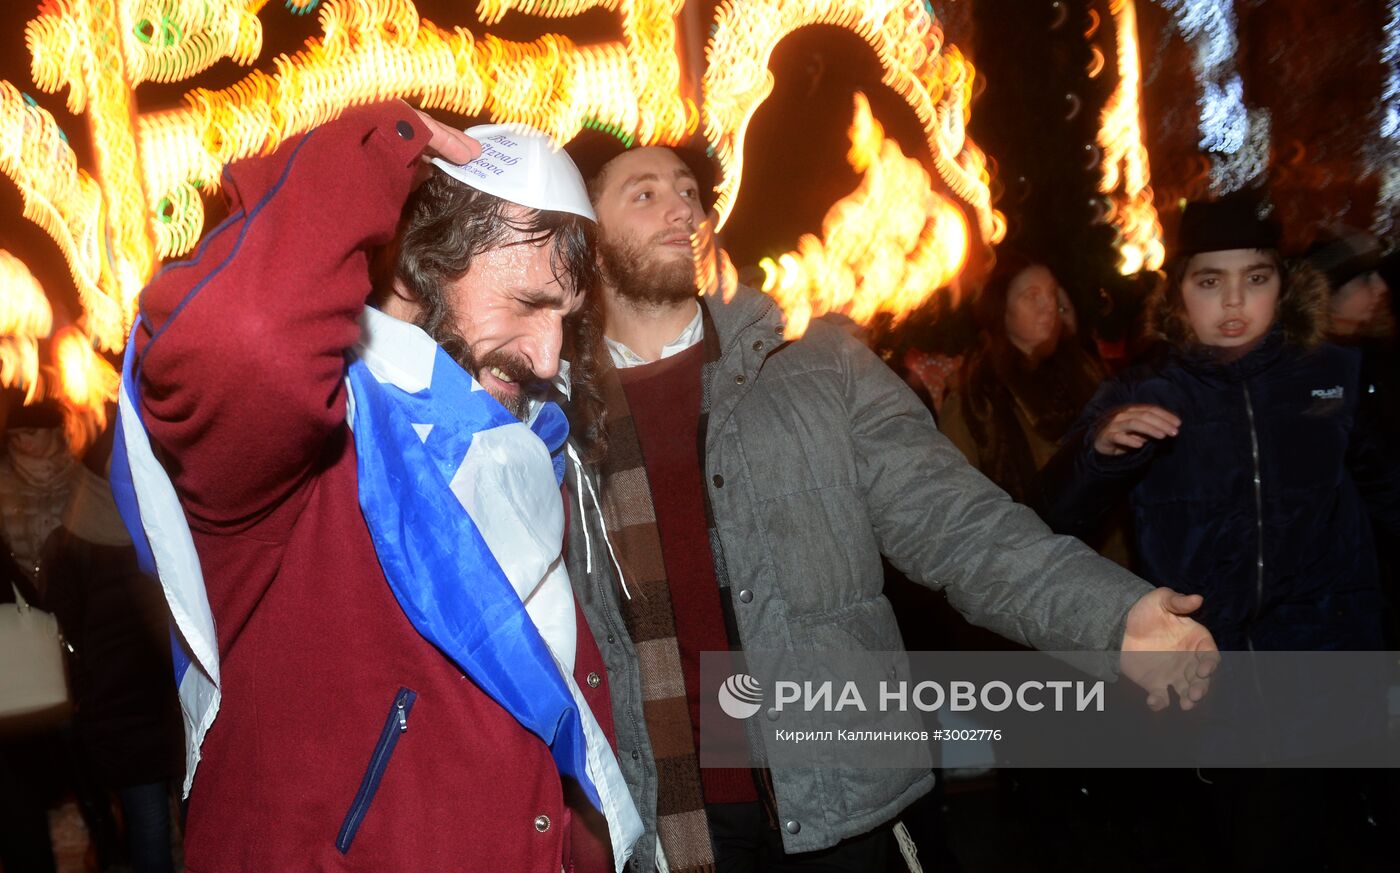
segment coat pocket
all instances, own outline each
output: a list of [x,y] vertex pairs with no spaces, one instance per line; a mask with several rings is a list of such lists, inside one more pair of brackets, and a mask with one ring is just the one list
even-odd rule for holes
[[343,854],[347,853],[375,795],[387,766],[400,737],[408,729],[408,717],[416,700],[417,692],[401,687],[396,694],[379,738],[357,792],[340,828],[336,842],[337,849]]

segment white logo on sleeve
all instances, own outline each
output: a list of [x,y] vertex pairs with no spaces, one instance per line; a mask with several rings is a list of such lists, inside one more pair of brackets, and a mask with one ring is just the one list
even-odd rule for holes
[[1344,388],[1339,385],[1331,388],[1316,388],[1311,390],[1311,396],[1316,399],[1329,400],[1339,400],[1344,398]]

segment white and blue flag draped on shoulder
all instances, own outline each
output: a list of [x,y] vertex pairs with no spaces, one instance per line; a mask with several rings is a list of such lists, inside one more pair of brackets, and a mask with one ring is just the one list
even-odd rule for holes
[[[578,630],[573,595],[561,555],[564,521],[561,493],[567,422],[557,404],[538,404],[528,425],[515,418],[419,328],[368,308],[362,320],[362,341],[348,367],[348,417],[357,453],[360,504],[382,567],[397,600],[416,629],[517,720],[549,745],[561,775],[573,778],[608,821],[614,858],[620,872],[643,828],[610,746],[573,677]],[[173,488],[153,454],[139,417],[129,343],[123,378],[118,435],[125,445],[129,507],[140,511],[133,533],[162,579],[181,640],[183,668],[177,671],[187,730],[188,784],[199,756],[198,746],[217,712],[219,673],[213,623],[192,541]],[[114,461],[114,491],[119,474]]]
[[141,570],[161,582],[172,617],[172,656],[186,739],[186,762],[183,795],[188,796],[200,756],[202,741],[217,714],[221,699],[218,649],[214,623],[190,529],[173,486],[154,453],[140,416],[134,361],[135,338],[142,321],[138,315],[125,350],[120,386],[114,448],[111,459],[110,483],[119,513],[132,538]]

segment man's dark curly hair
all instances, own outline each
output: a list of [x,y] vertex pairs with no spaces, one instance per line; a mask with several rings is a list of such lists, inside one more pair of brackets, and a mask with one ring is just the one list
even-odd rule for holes
[[585,295],[581,311],[565,320],[562,356],[570,362],[571,399],[569,409],[572,435],[586,461],[600,460],[606,448],[603,424],[604,407],[598,382],[598,361],[604,352],[596,250],[597,228],[594,222],[572,213],[521,207],[461,183],[440,172],[435,172],[411,194],[404,208],[395,242],[380,267],[376,293],[381,298],[390,291],[388,282],[395,278],[425,305],[419,325],[458,361],[471,359],[467,343],[453,328],[454,318],[446,287],[466,274],[476,256],[514,241],[514,233],[525,234],[525,244],[549,244],[551,269],[562,287]]

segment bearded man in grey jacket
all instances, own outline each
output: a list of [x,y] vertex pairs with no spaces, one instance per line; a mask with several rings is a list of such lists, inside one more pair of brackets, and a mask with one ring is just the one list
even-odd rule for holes
[[[1189,617],[1201,600],[1147,584],[1070,538],[1060,537],[980,475],[940,433],[920,401],[875,355],[841,329],[816,320],[800,340],[785,341],[782,313],[769,297],[742,287],[728,304],[697,297],[690,237],[705,216],[697,155],[651,146],[581,163],[599,221],[606,341],[613,366],[603,368],[607,455],[586,480],[570,482],[584,516],[570,526],[569,561],[574,588],[607,664],[620,762],[646,824],[631,870],[881,870],[891,821],[934,785],[929,770],[837,771],[773,770],[770,781],[749,771],[698,767],[699,655],[701,651],[900,651],[904,645],[883,588],[882,554],[909,579],[943,592],[964,617],[1020,643],[1049,651],[1214,651],[1211,635]],[[1173,686],[1186,708],[1205,693],[1207,669],[1186,658],[1177,674],[1128,675],[1147,689],[1152,707],[1166,706]]]

